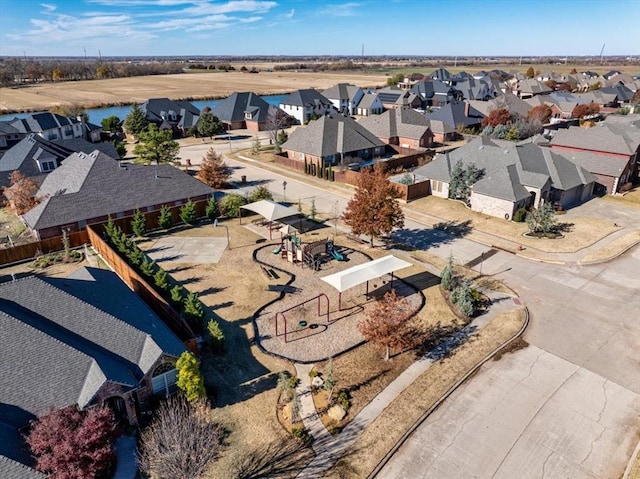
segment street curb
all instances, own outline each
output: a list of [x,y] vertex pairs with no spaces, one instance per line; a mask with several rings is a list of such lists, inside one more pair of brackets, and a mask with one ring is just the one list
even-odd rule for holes
[[638,240],[623,249],[615,254],[604,259],[599,260],[587,261],[584,262],[579,260],[577,264],[584,266],[593,265],[609,262],[623,255],[628,251],[639,244],[640,244],[640,238]]
[[636,461],[640,461],[640,441],[639,441],[631,457],[623,474],[622,479],[635,479],[630,476],[630,475]]
[[447,399],[468,379],[476,373],[480,367],[490,360],[500,351],[519,338],[524,332],[528,326],[530,319],[528,308],[525,307],[525,321],[519,331],[504,343],[495,349],[482,359],[461,378],[446,392],[406,431],[400,439],[384,457],[367,477],[367,479],[374,479],[393,456],[420,425]]

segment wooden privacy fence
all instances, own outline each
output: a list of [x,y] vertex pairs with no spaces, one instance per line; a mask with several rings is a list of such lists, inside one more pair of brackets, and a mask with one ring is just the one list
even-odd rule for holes
[[[22,245],[15,246],[10,248],[0,249],[0,265],[8,264],[34,258],[41,254],[45,254],[60,251],[64,249],[62,239],[64,237],[60,236]],[[89,242],[89,238],[86,230],[67,234],[71,248],[79,247]]]
[[130,266],[102,237],[104,229],[103,225],[87,226],[87,231],[89,239],[94,248],[109,265],[128,286],[145,301],[145,302],[191,350],[196,335],[193,328],[188,323],[172,306],[167,300],[163,297],[147,282],[145,278]]

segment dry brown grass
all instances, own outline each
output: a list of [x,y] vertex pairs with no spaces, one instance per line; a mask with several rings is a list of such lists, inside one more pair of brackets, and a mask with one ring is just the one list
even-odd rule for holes
[[635,459],[634,465],[632,467],[629,474],[628,479],[640,479],[640,455],[638,455]]
[[[565,238],[557,240],[542,238],[527,238],[522,235],[529,231],[526,224],[509,221],[472,211],[465,207],[462,203],[431,196],[411,202],[411,208],[422,213],[429,214],[442,219],[453,226],[467,223],[475,230],[494,236],[496,240],[493,244],[499,247],[506,247],[498,242],[502,239],[547,253],[573,253],[591,245],[618,229],[612,223],[598,218],[582,217],[576,217],[566,221],[562,215],[556,216],[558,225],[567,224],[568,231],[564,232]],[[473,239],[473,230],[468,236]],[[512,245],[504,249],[513,249]]]
[[387,77],[383,74],[315,72],[263,72],[259,74],[250,74],[237,72],[211,72],[205,73],[150,76],[97,80],[38,84],[16,89],[8,88],[0,88],[0,113],[4,111],[22,111],[48,109],[56,105],[71,104],[79,104],[88,108],[109,104],[140,103],[150,98],[167,97],[172,99],[189,98],[224,98],[236,91],[252,91],[258,94],[276,94],[287,93],[298,89],[315,87],[322,90],[341,82],[347,82],[362,86],[384,85]]
[[622,195],[614,195],[616,196],[608,195],[604,196],[603,200],[633,208],[640,208],[640,186]]
[[346,456],[340,459],[325,477],[332,479],[365,478],[409,428],[451,387],[489,353],[513,336],[522,326],[525,319],[525,309],[519,309],[496,317],[471,340],[458,348],[451,356],[434,364],[396,398],[372,424],[362,433]]
[[598,250],[588,254],[581,258],[580,263],[585,264],[603,261],[610,259],[624,252],[634,245],[640,242],[640,231],[635,231],[627,234],[616,239],[606,246]]

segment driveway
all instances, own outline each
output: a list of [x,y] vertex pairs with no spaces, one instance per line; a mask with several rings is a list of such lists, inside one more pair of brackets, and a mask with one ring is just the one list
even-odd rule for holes
[[532,263],[505,253],[499,253],[484,262],[483,271],[503,279],[518,291],[531,312],[531,322],[525,338],[531,346],[484,365],[477,375],[452,395],[436,413],[423,423],[380,473],[378,478],[572,478],[619,478],[637,442],[640,428],[640,324],[637,317],[640,306],[640,246],[624,257],[605,265],[577,267]]

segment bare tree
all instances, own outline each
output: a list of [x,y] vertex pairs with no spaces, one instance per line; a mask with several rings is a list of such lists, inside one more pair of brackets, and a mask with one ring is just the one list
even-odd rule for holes
[[138,460],[142,471],[154,477],[182,479],[195,479],[201,476],[218,455],[222,436],[222,429],[209,415],[210,409],[208,404],[204,399],[189,403],[181,396],[174,396],[163,402],[158,409],[151,425],[142,432],[138,454]]
[[275,106],[270,107],[265,126],[269,134],[270,143],[274,145],[277,153],[280,152],[279,132],[289,125],[289,118],[287,114]]

